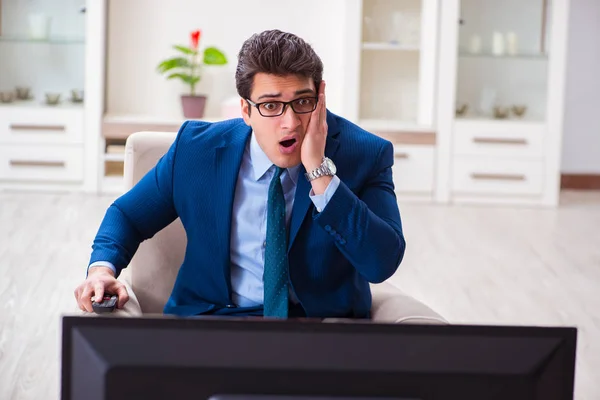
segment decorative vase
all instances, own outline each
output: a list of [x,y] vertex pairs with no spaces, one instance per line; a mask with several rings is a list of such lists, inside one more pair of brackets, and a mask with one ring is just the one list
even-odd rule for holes
[[12,103],[14,99],[14,93],[9,91],[2,91],[4,92],[0,92],[0,103]]
[[493,48],[492,48],[494,57],[495,56],[500,56],[504,55],[505,51],[505,44],[504,37],[501,32],[497,32],[497,31],[493,33]]
[[17,99],[22,100],[30,100],[30,88],[28,87],[16,87],[16,95]]
[[516,116],[520,118],[524,116],[524,115],[527,110],[527,106],[523,105],[516,105],[512,106],[512,111]]
[[198,96],[182,95],[181,98],[182,105],[184,117],[187,118],[196,119],[203,118],[206,101],[206,96]]
[[504,119],[508,118],[510,110],[508,107],[496,106],[494,108],[494,117],[497,119]]
[[47,93],[45,94],[46,98],[46,104],[49,105],[58,105],[60,102],[61,94],[59,93]]
[[40,40],[45,40],[49,38],[51,18],[45,14],[39,13],[41,14],[33,14],[29,15],[29,33],[31,39]]

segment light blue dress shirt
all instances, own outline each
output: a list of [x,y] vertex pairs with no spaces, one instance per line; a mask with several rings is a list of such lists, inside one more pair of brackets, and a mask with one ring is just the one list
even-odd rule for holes
[[[230,247],[232,300],[237,305],[243,307],[255,306],[263,304],[263,276],[266,241],[267,203],[269,186],[275,170],[274,166],[260,147],[253,133],[251,138],[246,146],[238,175],[233,206]],[[300,164],[283,172],[281,179],[286,205],[286,222],[289,227],[296,189],[300,171]],[[340,180],[335,175],[323,195],[314,195],[311,189],[309,196],[319,213],[324,209],[339,186]],[[92,264],[88,267],[105,266],[117,271],[110,262],[100,261]],[[297,302],[294,296],[290,291],[292,301]]]

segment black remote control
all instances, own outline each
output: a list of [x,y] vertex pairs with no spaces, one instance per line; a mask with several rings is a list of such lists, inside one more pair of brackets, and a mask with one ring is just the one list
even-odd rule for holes
[[94,312],[98,314],[103,313],[108,313],[113,311],[116,307],[118,299],[118,295],[104,294],[102,302],[98,303],[94,300],[92,300],[92,305]]

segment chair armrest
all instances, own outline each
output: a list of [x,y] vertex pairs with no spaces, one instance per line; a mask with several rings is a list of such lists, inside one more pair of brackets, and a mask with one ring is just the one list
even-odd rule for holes
[[[129,296],[129,300],[125,305],[123,309],[116,309],[109,314],[101,314],[104,315],[108,315],[118,317],[141,317],[143,313],[142,312],[141,307],[137,298],[131,287],[129,278],[130,272],[128,269],[125,269],[121,275],[119,276],[118,280],[124,284],[128,292]],[[102,316],[92,312],[82,311],[78,308],[72,315],[92,317]]]
[[372,298],[371,319],[375,322],[411,324],[449,324],[446,320],[426,305],[412,297],[404,293],[399,289],[389,283],[384,282],[380,284],[371,284]]
[[129,268],[125,268],[117,279],[124,284],[127,290],[129,296],[129,300],[125,305],[123,309],[118,309],[113,311],[112,315],[116,316],[131,317],[141,317],[143,313],[139,302],[132,288],[131,283],[131,276],[130,278],[131,271]]

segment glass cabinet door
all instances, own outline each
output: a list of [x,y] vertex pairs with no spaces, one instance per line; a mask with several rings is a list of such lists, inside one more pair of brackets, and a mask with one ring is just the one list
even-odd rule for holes
[[0,0],[1,11],[0,38],[0,106],[27,106],[44,107],[48,106],[73,107],[80,106],[84,99],[85,51],[85,0]]
[[458,118],[537,121],[542,122],[546,119],[546,111],[548,79],[549,35],[549,0],[503,0],[460,0],[460,21],[458,41],[458,58],[456,104],[456,114]]
[[432,126],[434,105],[437,22],[438,5],[437,0],[362,0],[361,5],[362,30],[360,64],[359,101],[359,117],[362,126],[368,129],[391,129],[398,127],[414,125]]

